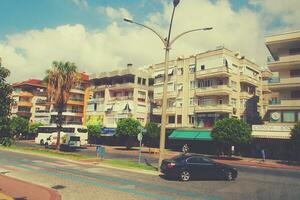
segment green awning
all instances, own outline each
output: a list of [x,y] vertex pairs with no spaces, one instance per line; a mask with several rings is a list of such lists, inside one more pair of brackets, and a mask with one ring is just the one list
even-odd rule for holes
[[171,139],[181,139],[198,140],[202,140],[211,141],[212,139],[210,133],[212,132],[205,130],[174,130],[169,137]]

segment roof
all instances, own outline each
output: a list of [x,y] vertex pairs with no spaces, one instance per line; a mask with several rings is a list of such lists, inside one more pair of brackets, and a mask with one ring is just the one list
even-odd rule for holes
[[31,79],[24,81],[15,83],[14,82],[12,86],[15,87],[29,85],[29,86],[42,87],[46,88],[47,86],[48,85],[41,80],[35,79]]

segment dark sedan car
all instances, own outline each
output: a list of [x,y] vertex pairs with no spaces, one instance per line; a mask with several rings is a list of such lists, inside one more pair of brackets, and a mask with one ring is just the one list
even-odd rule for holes
[[238,173],[236,169],[228,165],[223,164],[215,162],[208,158],[195,154],[186,154],[184,155],[180,155],[168,160],[163,160],[160,168],[162,173],[170,177],[174,177],[178,178],[183,181],[187,181],[193,178],[213,178],[224,179],[230,181],[236,179]]

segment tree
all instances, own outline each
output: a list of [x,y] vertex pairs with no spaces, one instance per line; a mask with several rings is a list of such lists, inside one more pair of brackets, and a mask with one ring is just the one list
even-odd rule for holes
[[60,62],[54,61],[52,64],[52,68],[51,70],[47,70],[47,75],[45,79],[48,83],[48,95],[55,108],[57,109],[57,118],[56,122],[58,130],[57,141],[56,145],[59,150],[60,134],[62,127],[63,122],[63,118],[62,114],[65,108],[70,95],[70,91],[72,87],[76,85],[80,80],[80,77],[75,64],[70,62]]
[[12,136],[18,137],[22,136],[26,136],[28,133],[29,121],[26,119],[22,117],[16,116],[18,117],[13,117],[10,122],[10,128]]
[[37,135],[38,127],[44,125],[41,123],[30,123],[28,129],[28,133],[27,137],[30,138],[35,138]]
[[12,92],[12,87],[6,82],[6,78],[10,75],[10,71],[2,66],[1,63],[1,57],[0,59],[0,141],[7,137],[10,137],[9,123],[10,107],[12,101],[10,97],[10,96]]
[[88,132],[89,143],[92,144],[92,143],[96,143],[97,139],[100,138],[101,134],[101,129],[102,127],[99,123],[98,125],[94,124],[95,125],[89,125],[87,126]]
[[158,145],[159,140],[160,136],[160,128],[159,124],[151,122],[150,122],[148,123],[147,123],[145,127],[146,131],[143,138],[145,139],[143,139],[146,143],[146,144],[151,146],[154,145]]
[[218,144],[220,148],[219,150],[226,150],[231,157],[231,151],[230,149],[232,145],[237,145],[250,143],[251,139],[251,130],[250,125],[249,125],[241,120],[233,118],[227,118],[217,121],[212,130],[211,135],[214,141]]
[[300,122],[298,122],[292,129],[290,135],[291,133],[291,139],[293,146],[294,153],[295,155],[294,157],[299,160],[300,160],[300,156],[299,152],[300,148]]
[[125,119],[120,119],[117,124],[116,135],[117,137],[121,137],[122,139],[126,140],[126,144],[127,149],[130,149],[133,145],[134,141],[136,141],[137,136],[140,131],[139,128],[141,126],[139,121],[132,118],[123,118]]

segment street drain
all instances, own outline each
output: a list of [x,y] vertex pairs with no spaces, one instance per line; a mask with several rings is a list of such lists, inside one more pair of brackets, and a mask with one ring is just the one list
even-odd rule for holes
[[58,190],[63,189],[66,187],[62,185],[56,185],[51,188]]

